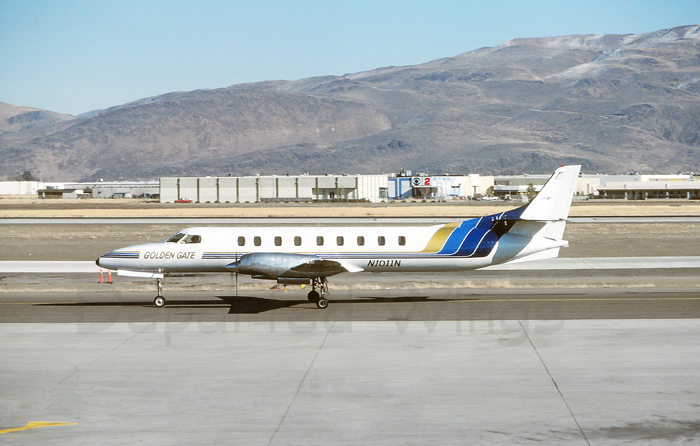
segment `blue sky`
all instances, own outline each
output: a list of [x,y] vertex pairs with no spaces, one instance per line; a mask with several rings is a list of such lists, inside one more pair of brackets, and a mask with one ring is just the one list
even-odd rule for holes
[[386,1],[257,0],[253,1],[43,0],[0,0],[0,101],[75,115],[169,92],[224,87],[240,83],[352,73],[381,67],[417,64],[522,37],[543,37],[572,34],[639,33],[685,25],[700,24],[700,2],[696,0],[616,0],[462,1],[440,0]]

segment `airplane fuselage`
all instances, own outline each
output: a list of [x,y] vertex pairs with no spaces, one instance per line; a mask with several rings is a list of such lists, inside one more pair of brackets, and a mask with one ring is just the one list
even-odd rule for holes
[[488,229],[480,231],[478,222],[489,217],[473,219],[477,224],[464,222],[444,225],[421,226],[285,227],[205,227],[184,229],[177,234],[184,234],[181,240],[132,246],[109,252],[98,260],[99,266],[110,269],[164,273],[201,272],[231,272],[231,264],[252,253],[291,254],[307,255],[337,262],[350,272],[445,271],[469,270],[564,246],[560,243],[548,243],[546,238],[518,237],[516,232],[505,234],[500,240],[490,237],[492,221],[486,221]]
[[580,166],[561,166],[554,174],[532,202],[524,206],[496,214],[446,224],[427,226],[352,226],[200,227],[184,229],[163,242],[138,245],[117,249],[100,257],[96,263],[101,267],[117,270],[119,274],[157,278],[159,293],[154,302],[160,307],[166,302],[161,294],[161,278],[172,273],[232,272],[249,275],[253,278],[276,280],[280,283],[309,283],[313,286],[308,298],[322,308],[327,307],[327,277],[346,272],[416,272],[469,270],[506,262],[532,260],[557,257],[560,248],[568,244],[562,238]]

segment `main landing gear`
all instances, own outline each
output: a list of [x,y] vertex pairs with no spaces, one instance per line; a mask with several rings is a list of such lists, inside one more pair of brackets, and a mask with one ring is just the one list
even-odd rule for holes
[[158,293],[154,300],[154,305],[157,307],[162,307],[166,304],[166,300],[162,295],[162,281],[161,279],[157,279],[157,291]]
[[[329,303],[327,298],[325,296],[329,294],[329,290],[327,280],[324,276],[321,278],[315,278],[311,280],[312,290],[308,294],[308,300],[316,304],[317,308],[322,309],[327,308]],[[156,307],[164,307],[166,304],[166,300],[162,294],[162,279],[156,279],[157,293],[158,293],[153,302]]]
[[319,309],[324,309],[328,307],[328,301],[325,295],[329,294],[329,291],[326,277],[320,278],[314,278],[311,283],[312,287],[312,291],[309,292],[307,297],[309,301],[314,302]]

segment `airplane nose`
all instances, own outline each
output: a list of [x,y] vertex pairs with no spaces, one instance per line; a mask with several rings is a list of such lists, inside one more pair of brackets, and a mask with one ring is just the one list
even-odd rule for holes
[[100,262],[100,261],[102,257],[99,257],[95,262],[98,267],[101,267]]

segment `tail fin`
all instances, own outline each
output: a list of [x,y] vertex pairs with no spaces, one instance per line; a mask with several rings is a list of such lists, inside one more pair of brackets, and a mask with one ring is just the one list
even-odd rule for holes
[[508,261],[515,262],[553,258],[557,257],[560,247],[568,246],[568,242],[562,240],[568,215],[575,190],[576,183],[581,165],[563,166],[556,170],[533,200],[526,205],[502,214],[499,218],[511,221],[515,223],[499,242],[499,247],[494,258],[496,263]]
[[571,165],[558,168],[531,202],[522,208],[523,212],[518,219],[522,220],[549,221],[556,221],[565,220],[568,216],[581,165]]

